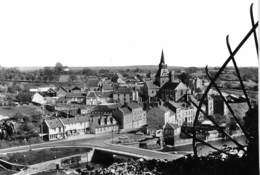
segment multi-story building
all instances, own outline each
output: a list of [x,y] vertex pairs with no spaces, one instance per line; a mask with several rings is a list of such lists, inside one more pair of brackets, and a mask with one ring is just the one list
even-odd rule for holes
[[177,122],[175,113],[173,112],[169,109],[163,106],[158,106],[160,107],[155,107],[151,109],[147,112],[147,133],[151,134],[152,135],[156,134],[156,132],[159,132],[160,129],[161,131],[166,123],[171,123],[176,124]]
[[97,114],[92,114],[90,118],[91,127],[90,128],[90,132],[93,134],[98,134],[110,132],[117,132],[119,128],[117,122],[112,115],[112,114],[105,115]]
[[118,103],[122,105],[128,103],[132,103],[134,101],[138,102],[139,100],[139,95],[138,91],[131,88],[125,87],[119,87],[118,89],[114,90],[113,95],[113,101],[116,103]]
[[55,140],[64,138],[64,126],[61,121],[57,118],[53,118],[55,119],[47,119],[43,121],[42,126],[42,133],[45,134],[43,137],[44,140]]
[[182,126],[184,123],[184,122],[188,124],[192,124],[194,120],[196,113],[197,109],[193,106],[185,102],[181,102],[177,103],[173,101],[170,101],[164,104],[169,108],[175,113],[178,126]]
[[91,110],[90,115],[91,121],[90,119],[91,125],[91,133],[97,134],[114,131],[118,131],[118,123],[115,119],[113,115],[112,115],[114,110],[115,111],[118,106],[119,105],[100,105],[96,106]]
[[83,104],[85,101],[85,95],[82,93],[67,93],[64,98],[65,98],[68,104],[73,103],[79,104]]
[[61,139],[74,135],[80,135],[85,134],[90,132],[90,126],[89,117],[85,116],[81,117],[65,118],[59,118],[47,119],[43,121],[42,128],[43,133],[45,134],[44,139],[47,140],[54,140]]
[[113,115],[118,122],[119,124],[119,128],[123,130],[126,130],[139,128],[147,124],[146,111],[143,110],[142,106],[136,103],[130,103],[119,108],[113,112]]
[[160,88],[159,93],[160,98],[164,101],[172,100],[176,102],[178,101],[189,93],[189,89],[184,83],[180,82],[167,82]]

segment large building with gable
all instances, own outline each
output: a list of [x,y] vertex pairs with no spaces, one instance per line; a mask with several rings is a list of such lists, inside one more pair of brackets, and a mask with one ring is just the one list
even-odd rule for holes
[[183,83],[176,79],[175,79],[174,75],[174,71],[169,71],[169,70],[165,61],[164,54],[162,50],[161,59],[159,65],[158,70],[156,74],[155,79],[154,81],[147,81],[145,84],[144,88],[144,92],[148,98],[149,103],[155,99],[156,100],[160,99],[164,101],[172,100],[177,102],[178,101],[182,99],[188,92],[189,94],[189,88]]

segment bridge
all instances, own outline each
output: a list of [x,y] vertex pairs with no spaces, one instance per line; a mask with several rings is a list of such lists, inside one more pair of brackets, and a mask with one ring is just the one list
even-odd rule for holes
[[134,157],[141,158],[143,158],[147,160],[151,159],[166,160],[170,161],[178,159],[184,157],[185,154],[171,154],[169,153],[156,151],[152,150],[137,148],[125,146],[117,145],[109,145],[105,147],[95,147],[96,150],[99,150],[112,153],[117,154]]
[[[71,147],[82,147],[93,148],[93,150],[111,153],[112,154],[138,158],[142,158],[147,160],[152,159],[163,160],[167,160],[169,161],[178,159],[185,156],[185,152],[184,154],[173,154],[151,150],[121,145],[115,144],[111,144],[110,139],[110,137],[106,136],[100,136],[96,137],[91,138],[78,139],[72,140],[63,140],[51,142],[45,142],[40,144],[36,144],[24,146],[14,147],[4,149],[0,149],[0,154],[4,154],[18,152],[24,152],[30,150],[28,149],[35,150],[44,149],[48,148]],[[52,162],[56,160],[50,160],[50,161],[39,163],[41,164],[30,165],[28,171],[24,169],[23,173],[29,172],[30,171],[35,172],[39,170],[39,168],[47,167],[48,162]],[[16,171],[20,169],[26,168],[22,165],[15,164],[9,163],[10,164],[4,167],[6,167],[6,169],[12,169]],[[20,170],[18,174],[21,174]],[[47,165],[45,166],[42,165]]]

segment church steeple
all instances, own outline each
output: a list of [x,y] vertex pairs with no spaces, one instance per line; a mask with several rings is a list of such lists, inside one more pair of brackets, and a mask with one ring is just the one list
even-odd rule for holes
[[165,64],[164,55],[163,50],[162,48],[161,59],[160,64]]
[[170,76],[169,75],[169,70],[167,68],[167,64],[165,64],[163,49],[162,51],[161,58],[158,71],[157,72],[155,79],[155,84],[159,86],[160,87],[162,87],[165,83],[169,81]]
[[163,49],[162,48],[161,58],[159,66],[159,68],[167,68],[167,65],[165,64],[164,55]]

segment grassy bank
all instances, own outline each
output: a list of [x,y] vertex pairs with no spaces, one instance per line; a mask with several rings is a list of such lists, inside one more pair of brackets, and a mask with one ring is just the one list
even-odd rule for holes
[[34,150],[25,152],[11,153],[9,153],[5,155],[0,155],[0,159],[2,159],[12,163],[14,163],[26,165],[30,165],[39,163],[47,161],[52,160],[59,158],[65,157],[77,154],[85,153],[91,150],[91,148],[76,148],[70,147],[68,148],[50,148],[38,150]]

